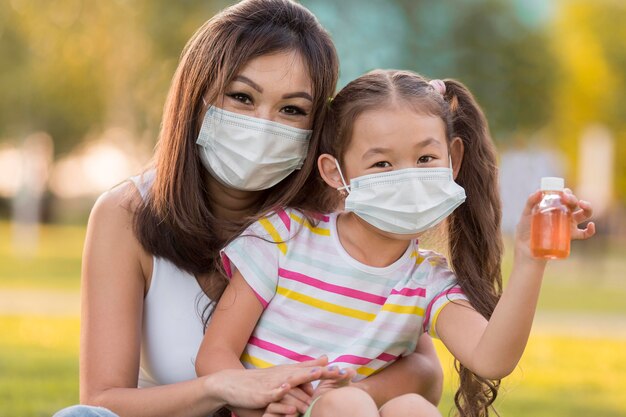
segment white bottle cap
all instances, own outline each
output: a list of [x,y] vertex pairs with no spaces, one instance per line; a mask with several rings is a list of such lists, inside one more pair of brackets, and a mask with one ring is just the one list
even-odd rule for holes
[[562,191],[564,188],[564,179],[559,177],[541,177],[541,191]]

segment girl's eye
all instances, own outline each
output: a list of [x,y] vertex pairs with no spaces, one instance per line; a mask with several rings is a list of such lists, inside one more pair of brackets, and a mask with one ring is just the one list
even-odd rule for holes
[[244,104],[252,104],[252,100],[251,97],[246,94],[242,93],[230,93],[226,95],[231,98]]
[[385,161],[381,161],[372,165],[372,167],[380,168],[384,168],[391,167],[391,165],[389,162]]
[[296,106],[284,106],[281,111],[286,114],[289,115],[299,115],[306,116],[307,114],[304,110]]
[[435,158],[431,156],[422,156],[418,159],[418,163],[424,164],[430,162]]

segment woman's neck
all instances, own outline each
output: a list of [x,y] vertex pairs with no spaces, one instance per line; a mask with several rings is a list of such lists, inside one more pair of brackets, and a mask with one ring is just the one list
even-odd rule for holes
[[351,212],[342,212],[337,217],[337,231],[340,242],[349,255],[358,261],[367,265],[377,267],[385,267],[390,265],[399,259],[405,252],[410,244],[410,240],[402,240],[392,238],[384,234]]
[[209,174],[207,180],[209,194],[211,197],[211,205],[214,215],[219,219],[234,221],[238,221],[248,216],[255,214],[259,201],[262,195],[263,191],[246,191],[233,189],[224,185],[219,182]]

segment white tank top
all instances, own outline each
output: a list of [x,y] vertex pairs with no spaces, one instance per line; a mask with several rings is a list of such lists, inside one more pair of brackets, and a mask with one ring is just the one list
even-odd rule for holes
[[[202,311],[209,301],[208,297],[202,291],[194,276],[180,269],[168,260],[153,256],[153,268],[150,286],[144,300],[142,338],[138,387],[148,387],[179,382],[195,378],[195,358],[203,337]],[[141,176],[132,177],[131,179],[145,201],[154,177],[154,171],[149,171]]]

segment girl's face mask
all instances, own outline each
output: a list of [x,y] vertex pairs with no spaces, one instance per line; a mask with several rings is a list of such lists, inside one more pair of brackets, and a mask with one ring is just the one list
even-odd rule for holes
[[339,189],[346,189],[349,193],[345,201],[345,210],[352,212],[376,228],[390,233],[410,235],[417,234],[434,227],[454,211],[466,198],[464,189],[454,182],[451,165],[447,168],[412,168],[365,175],[352,179],[349,186],[346,183],[338,163],[335,159],[344,186]]

